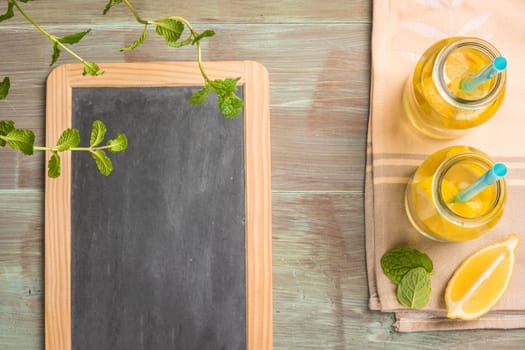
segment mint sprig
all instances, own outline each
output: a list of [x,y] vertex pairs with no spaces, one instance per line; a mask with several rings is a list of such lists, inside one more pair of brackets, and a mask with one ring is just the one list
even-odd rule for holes
[[381,259],[381,266],[386,276],[397,285],[397,297],[400,304],[412,308],[422,308],[427,305],[430,297],[431,287],[430,275],[433,270],[433,264],[430,258],[425,254],[415,249],[407,247],[398,247],[390,250],[383,255]]
[[93,123],[89,147],[77,147],[80,143],[80,135],[78,129],[74,128],[70,128],[63,131],[56,143],[54,147],[34,146],[35,136],[31,130],[19,129],[15,128],[14,122],[10,120],[0,120],[0,146],[3,147],[7,146],[15,150],[19,150],[26,155],[32,155],[34,151],[50,151],[52,154],[48,162],[48,176],[55,179],[61,175],[61,164],[60,153],[67,151],[87,151],[91,153],[99,171],[105,176],[109,176],[113,169],[111,159],[106,155],[106,150],[112,153],[124,152],[129,144],[125,134],[118,134],[115,138],[110,140],[103,146],[100,145],[104,139],[107,129],[103,121],[97,120]]
[[427,305],[431,294],[431,288],[430,273],[422,267],[418,267],[409,270],[403,277],[400,282],[397,289],[397,300],[403,305],[412,308],[421,309]]
[[60,44],[75,44],[79,42],[83,37],[91,31],[91,29],[89,29],[84,31],[69,35],[62,37],[55,37],[56,40],[52,40],[53,48],[53,52],[52,59],[50,64],[51,66],[56,63],[60,55],[61,51]]
[[108,177],[114,171],[111,160],[107,155],[105,150],[115,153],[125,151],[127,147],[127,138],[125,134],[118,134],[116,138],[107,142],[105,146],[99,146],[104,139],[107,129],[104,123],[99,120],[95,120],[92,125],[92,129],[90,137],[90,147],[77,147],[80,143],[80,137],[78,129],[73,128],[65,130],[59,138],[55,147],[35,147],[35,149],[42,150],[47,150],[53,152],[52,156],[48,162],[48,176],[52,178],[58,177],[61,171],[60,166],[60,159],[59,152],[68,151],[86,151],[90,152],[95,162],[100,173]]
[[233,118],[241,113],[244,103],[236,94],[237,88],[236,84],[240,78],[234,79],[230,78],[222,80],[217,79],[208,83],[201,89],[195,92],[190,98],[189,102],[196,105],[204,103],[210,91],[211,90],[217,94],[218,98],[218,105],[222,114],[228,118]]
[[20,14],[38,30],[50,40],[52,45],[53,51],[50,66],[56,63],[62,50],[66,51],[84,65],[84,70],[83,75],[87,74],[95,76],[103,74],[98,65],[93,62],[88,61],[84,59],[72,50],[68,45],[72,45],[78,43],[84,36],[90,32],[90,29],[61,37],[56,36],[48,32],[41,26],[22,8],[18,2],[26,3],[32,0],[8,0],[8,7],[6,13],[0,16],[0,22],[8,19],[14,17],[14,8],[16,8]]
[[123,3],[127,6],[134,16],[138,23],[142,24],[144,28],[141,34],[136,40],[126,47],[119,49],[122,51],[128,51],[133,50],[140,46],[148,37],[147,30],[150,25],[155,27],[155,32],[164,38],[167,45],[171,47],[178,48],[194,44],[197,48],[198,58],[198,66],[204,81],[204,87],[196,92],[190,97],[189,102],[196,105],[201,104],[205,101],[211,91],[217,94],[218,100],[218,106],[222,114],[228,118],[233,118],[239,115],[242,111],[244,104],[243,100],[236,95],[238,78],[236,79],[229,78],[222,80],[218,79],[214,80],[210,79],[206,73],[201,58],[201,40],[216,35],[213,30],[207,29],[200,33],[193,28],[190,22],[181,17],[173,16],[162,18],[155,20],[146,20],[140,17],[140,16],[129,0],[109,0],[102,13],[105,14],[113,7]]

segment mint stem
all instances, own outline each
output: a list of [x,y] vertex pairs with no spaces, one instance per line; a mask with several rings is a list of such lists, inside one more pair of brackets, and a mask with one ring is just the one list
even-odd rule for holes
[[31,17],[21,8],[16,0],[12,0],[14,5],[21,14],[38,30],[43,34],[50,40],[58,45],[71,55],[82,63],[86,61],[82,58],[69,48],[63,44],[53,35],[48,32],[44,29]]
[[[113,146],[108,145],[104,146],[90,147],[73,147],[67,150],[74,151],[85,151],[94,152],[98,150],[110,149]],[[35,146],[34,146],[33,149],[35,151],[41,151],[58,152],[58,147]],[[0,138],[2,138],[1,135]]]
[[[206,73],[203,65],[202,60],[201,46],[199,41],[196,42],[198,56],[197,59],[200,72],[206,84],[212,83],[210,79]],[[145,25],[153,24],[155,22],[142,19],[134,7],[129,0],[123,0],[126,5],[132,13],[138,22]],[[185,24],[193,37],[193,38],[197,38],[198,34],[193,28],[190,22],[184,18],[179,16],[171,16],[166,18],[179,21]]]
[[132,13],[138,22],[147,25],[152,23],[152,22],[142,19],[136,10],[133,6],[128,0],[124,0],[124,2],[129,9]]

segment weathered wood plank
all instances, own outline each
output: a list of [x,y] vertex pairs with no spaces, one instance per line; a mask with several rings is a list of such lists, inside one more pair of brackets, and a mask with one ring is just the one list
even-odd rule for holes
[[525,332],[521,330],[491,330],[403,333],[397,333],[392,331],[393,314],[368,311],[368,296],[366,274],[364,230],[363,195],[348,192],[318,193],[273,192],[273,257],[274,317],[274,349],[429,349],[521,349],[525,340]]
[[[361,211],[362,196],[345,193],[323,194],[301,194],[280,192],[273,195],[274,213],[273,219],[274,287],[274,328],[276,332],[274,339],[274,349],[341,349],[351,342],[354,312],[360,312],[351,302],[361,301],[366,297],[362,288],[364,280],[364,248],[362,237],[364,230]],[[356,276],[360,283],[356,284]]]
[[[190,1],[142,0],[130,1],[137,10],[142,18],[152,20],[168,16],[181,16],[193,23],[209,22],[230,23],[297,23],[370,22],[371,2],[367,0],[335,0],[329,1],[307,0],[270,0],[266,1],[250,0],[241,1],[237,0],[204,0],[197,3]],[[104,0],[90,1],[72,0],[66,2],[54,1],[34,1],[20,6],[43,25],[66,24],[87,26],[100,24],[116,26],[123,22],[135,22],[134,17],[124,4],[114,7],[103,17],[102,12],[108,1]],[[15,11],[15,17],[5,24],[14,25],[25,23],[23,17]],[[5,5],[1,4],[0,10],[3,14]]]
[[[266,66],[270,73],[270,89],[272,144],[272,174],[273,188],[279,190],[361,190],[362,184],[368,110],[369,72],[368,62],[370,25],[282,25],[270,26],[258,25],[212,25],[218,36],[205,43],[203,53],[205,60],[257,60]],[[5,36],[16,49],[0,51],[0,59],[9,70],[1,73],[11,75],[12,85],[10,96],[0,103],[0,118],[13,118],[19,127],[29,128],[43,136],[44,122],[44,85],[50,69],[48,64],[52,50],[46,38],[40,36],[31,47],[14,45],[19,42],[29,42],[34,33],[29,31],[4,30]],[[141,30],[137,28],[105,29],[86,37],[84,43],[77,48],[78,53],[93,61],[102,62],[177,60],[195,60],[195,48],[172,49],[166,46],[161,38],[153,38],[135,51],[123,54],[115,49],[129,43]],[[5,167],[0,173],[0,188],[43,188],[42,175],[46,169],[42,157],[30,161],[24,156],[17,156],[17,163],[11,161],[12,155],[2,152],[0,158]],[[74,59],[63,53],[59,63],[75,63]],[[13,182],[12,177],[17,172],[24,175],[24,181]],[[56,26],[58,33],[67,32],[64,26]],[[19,57],[32,57],[31,64]],[[108,38],[104,43],[98,44],[100,38]],[[38,137],[37,142],[43,142],[42,137]]]
[[5,350],[26,349],[42,349],[44,324],[43,297],[44,284],[43,275],[43,191],[20,191],[0,190],[0,348]]
[[[150,19],[171,14],[184,16],[194,24],[197,30],[214,29],[217,35],[204,43],[204,58],[211,60],[258,60],[269,69],[271,89],[273,216],[274,348],[279,349],[446,349],[483,348],[522,349],[525,336],[523,330],[503,331],[495,330],[402,334],[391,332],[392,315],[369,311],[365,270],[362,185],[369,83],[369,49],[371,14],[371,0],[281,0],[257,1],[207,0],[203,2],[152,0],[134,0],[134,4],[144,18]],[[1,148],[0,156],[0,349],[41,349],[43,345],[43,261],[43,175],[45,168],[42,155],[30,158]],[[101,12],[107,1],[70,0],[66,2],[36,1],[21,5],[54,34],[62,35],[92,27],[93,31],[77,47],[77,51],[90,60],[112,62],[170,60],[195,60],[194,48],[175,50],[166,48],[162,39],[155,35],[139,50],[124,54],[115,50],[133,41],[142,30],[122,4],[103,17]],[[12,79],[11,95],[0,103],[0,119],[13,118],[18,126],[34,130],[43,143],[44,115],[44,90],[51,53],[49,42],[29,27],[19,13],[14,18],[0,24],[2,46],[0,76],[10,75]],[[64,52],[59,63],[74,63]],[[39,191],[11,190],[18,188],[35,188]],[[0,14],[5,9],[5,2],[0,5]]]

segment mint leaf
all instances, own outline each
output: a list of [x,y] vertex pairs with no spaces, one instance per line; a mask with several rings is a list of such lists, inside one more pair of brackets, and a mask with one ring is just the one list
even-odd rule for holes
[[71,149],[73,147],[77,147],[80,142],[80,135],[78,129],[71,128],[63,131],[56,145],[58,151],[63,151]]
[[235,95],[231,95],[224,98],[224,97],[219,96],[218,103],[222,114],[226,117],[231,119],[235,117],[241,113],[244,103],[240,98]]
[[397,297],[400,304],[412,308],[420,309],[427,305],[431,294],[431,285],[430,276],[426,269],[422,267],[418,267],[408,271],[403,277],[400,282],[397,289]]
[[167,18],[159,20],[153,22],[156,26],[156,33],[159,35],[164,37],[167,44],[172,46],[178,47],[182,45],[177,42],[181,36],[181,35],[184,30],[184,24],[180,21],[172,19]]
[[50,66],[54,65],[57,61],[60,55],[61,51],[60,47],[57,42],[53,42],[53,52],[51,61]]
[[120,48],[120,50],[121,52],[130,51],[141,45],[147,38],[148,36],[147,29],[148,25],[146,24],[144,27],[144,29],[140,37],[134,42],[128,46],[126,47]]
[[237,85],[236,85],[240,78],[228,78],[223,80],[218,79],[211,82],[211,86],[218,97],[218,104],[221,111],[224,116],[228,118],[233,118],[241,113],[244,104],[242,100],[238,96],[234,95],[237,90]]
[[52,40],[53,46],[53,50],[52,59],[50,65],[51,66],[56,63],[60,55],[61,51],[61,49],[59,43],[66,44],[74,44],[79,42],[85,35],[91,31],[91,29],[88,29],[88,30],[80,32],[63,37],[58,37],[56,38],[57,42]]
[[118,134],[115,139],[109,140],[107,144],[108,147],[109,145],[109,151],[113,153],[122,152],[126,150],[128,145],[128,140],[125,134]]
[[111,174],[112,170],[112,164],[111,160],[107,157],[106,153],[102,150],[96,150],[91,153],[93,158],[96,162],[98,170],[103,174],[103,175],[108,176]]
[[7,97],[10,87],[10,78],[8,77],[4,77],[4,78],[0,84],[0,100],[4,99]]
[[13,129],[4,137],[4,140],[7,141],[7,145],[13,149],[18,150],[27,155],[32,155],[33,151],[35,136],[31,130]]
[[93,147],[99,145],[103,140],[105,136],[107,129],[105,125],[102,121],[98,120],[95,120],[92,125],[92,129],[90,139],[90,146]]
[[117,5],[121,3],[122,3],[123,0],[110,0],[107,4],[103,11],[104,16],[112,7]]
[[75,44],[79,42],[83,37],[91,31],[91,29],[87,29],[87,30],[80,32],[74,33],[61,38],[57,38],[57,39],[60,43],[67,44]]
[[234,78],[236,79],[230,78],[228,78],[224,80],[223,84],[223,88],[226,94],[227,93],[235,93],[237,90],[237,82],[241,79],[239,78]]
[[205,30],[205,31],[199,34],[193,39],[192,44],[193,45],[200,41],[202,39],[207,37],[211,37],[215,35],[215,32],[212,30]]
[[0,146],[3,147],[6,145],[7,141],[2,138],[1,137],[2,136],[4,137],[8,135],[11,131],[15,129],[14,124],[14,122],[10,120],[2,120],[0,123]]
[[210,89],[209,85],[205,85],[202,89],[197,91],[190,97],[189,101],[191,104],[198,105],[204,103],[204,102],[209,94]]
[[176,48],[178,48],[189,45],[192,43],[192,38],[190,35],[186,40],[182,41],[180,41],[168,43],[169,46]]
[[84,69],[82,75],[84,75],[88,74],[92,76],[98,76],[104,74],[104,72],[99,70],[101,69],[99,67],[96,63],[88,61],[84,61],[83,63],[84,65]]
[[1,22],[10,18],[14,16],[14,10],[13,12],[14,4],[12,1],[8,0],[8,6],[5,14],[1,15],[0,16],[0,22]]
[[227,78],[223,80],[216,80],[212,83],[214,83],[214,89],[218,95],[222,95],[231,94],[235,93],[237,90],[237,82],[241,79],[239,78]]
[[51,157],[48,162],[48,176],[51,178],[57,178],[59,177],[61,173],[60,158],[57,152],[53,152],[52,156]]
[[381,259],[381,266],[386,276],[395,283],[399,284],[404,275],[410,270],[417,267],[423,267],[429,274],[433,269],[433,265],[431,259],[426,254],[422,253],[415,249],[406,247],[398,247],[390,250],[383,255]]

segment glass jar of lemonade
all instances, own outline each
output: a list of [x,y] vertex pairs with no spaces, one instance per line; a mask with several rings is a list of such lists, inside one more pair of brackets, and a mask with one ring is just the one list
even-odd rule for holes
[[499,52],[493,45],[479,38],[461,37],[454,37],[441,40],[425,51],[405,85],[403,104],[406,115],[413,126],[422,133],[433,138],[448,139],[457,137],[465,133],[469,129],[477,126],[485,122],[495,114],[504,98],[506,82],[506,70],[500,71],[470,91],[466,91],[461,84],[464,79],[474,76],[493,62],[496,58],[501,56]]
[[465,241],[479,237],[496,225],[503,213],[507,195],[505,179],[500,178],[472,198],[464,202],[457,202],[456,195],[465,189],[486,173],[494,164],[486,154],[475,148],[466,146],[453,146],[441,150],[431,155],[420,165],[407,185],[405,199],[405,206],[409,219],[415,228],[423,235],[439,241]]

